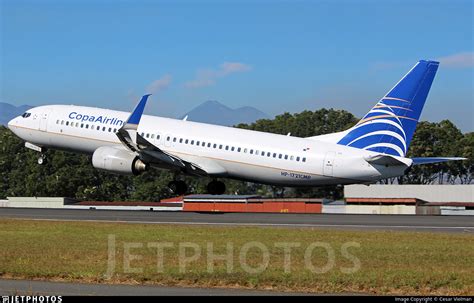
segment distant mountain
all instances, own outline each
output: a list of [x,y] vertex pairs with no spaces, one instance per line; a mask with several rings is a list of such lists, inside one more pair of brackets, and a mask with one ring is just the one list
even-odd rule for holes
[[22,105],[17,107],[13,105],[6,103],[4,103],[0,102],[0,125],[4,125],[6,126],[9,121],[15,117],[20,115],[24,113],[24,112],[29,109],[33,107],[32,106],[26,105]]
[[227,126],[232,126],[241,123],[252,123],[259,119],[271,118],[267,114],[253,107],[248,106],[232,109],[216,101],[207,101],[200,105],[181,117],[181,119],[187,116],[189,121],[201,122]]

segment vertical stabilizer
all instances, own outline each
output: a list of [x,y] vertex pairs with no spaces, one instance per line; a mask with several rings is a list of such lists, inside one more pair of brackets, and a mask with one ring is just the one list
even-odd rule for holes
[[425,102],[436,72],[438,68],[439,62],[421,60],[352,128],[348,130],[345,136],[337,142],[339,144],[372,151],[398,156],[405,156],[414,133]]

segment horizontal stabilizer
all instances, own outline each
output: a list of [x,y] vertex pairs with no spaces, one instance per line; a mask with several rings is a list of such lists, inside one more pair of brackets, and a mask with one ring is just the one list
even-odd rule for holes
[[467,160],[467,158],[457,157],[419,157],[417,158],[411,158],[413,161],[413,165],[428,164],[433,163],[437,163],[450,161]]
[[411,163],[410,159],[404,158],[405,161],[399,158],[394,157],[389,155],[377,155],[375,156],[369,157],[364,159],[368,162],[368,163],[376,165],[391,166],[405,166],[410,167]]

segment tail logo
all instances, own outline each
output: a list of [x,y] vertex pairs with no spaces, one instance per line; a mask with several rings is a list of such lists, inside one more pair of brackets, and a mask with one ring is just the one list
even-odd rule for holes
[[407,102],[404,100],[394,100],[394,98],[382,98],[376,105],[353,129],[338,143],[345,145],[367,150],[373,150],[377,151],[383,149],[384,152],[394,154],[398,156],[402,156],[406,155],[407,149],[406,139],[406,134],[404,130],[402,121],[403,119],[416,120],[407,116],[403,116],[396,114],[401,110],[411,111],[409,109],[399,105],[390,105],[383,102],[390,99],[391,103],[397,102]]
[[421,60],[359,121],[357,125],[350,129],[346,135],[337,144],[350,146],[356,148],[397,156],[404,157],[406,154],[429,91],[439,64],[438,62]]

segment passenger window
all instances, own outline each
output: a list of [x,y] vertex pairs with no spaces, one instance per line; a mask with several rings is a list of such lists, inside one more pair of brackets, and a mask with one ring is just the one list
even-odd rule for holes
[[211,147],[211,143],[208,143],[207,146],[209,149]]
[[296,161],[300,162],[298,161],[300,161],[300,157],[298,157],[300,156],[296,157]]
[[290,160],[293,161],[294,160],[294,156],[290,156]]
[[218,146],[215,144],[214,143],[213,148],[216,148]]
[[99,130],[100,130],[100,126],[97,126],[96,129]]
[[179,143],[183,143],[183,139],[181,138],[180,137]]
[[196,141],[196,145],[199,146],[200,145],[200,141]]
[[304,156],[302,159],[302,162],[306,162],[306,158]]
[[287,160],[288,159],[288,155],[285,155],[284,159]]
[[84,126],[84,124],[82,122],[80,126],[82,129]]
[[104,127],[103,126],[102,131],[105,131],[106,129],[106,127]]
[[241,152],[241,148],[239,146],[237,150],[239,152]]
[[88,123],[87,125],[86,123],[86,129],[90,128],[89,127]]
[[269,152],[267,152],[267,157],[270,157],[271,155],[271,153]]
[[229,150],[229,146],[227,146],[226,145],[225,150]]
[[194,140],[191,140],[191,145],[194,145]]
[[170,141],[170,136],[168,136],[167,139],[167,141]]
[[157,136],[157,140],[159,140],[161,136],[158,134]]
[[231,151],[234,151],[235,148],[233,147],[231,147]]
[[250,154],[253,154],[253,151],[255,150],[251,149],[250,150]]
[[110,128],[107,130],[110,132],[113,130]]
[[244,148],[244,153],[247,153],[247,148]]
[[204,142],[203,141],[201,146],[204,147],[205,147],[206,143]]
[[173,142],[176,142],[177,140],[177,138],[175,136],[173,139]]
[[146,138],[149,138],[150,136],[150,134],[148,132],[146,135]]
[[151,134],[151,139],[154,139],[154,134]]
[[279,159],[281,159],[282,158],[282,154],[279,154]]
[[219,149],[222,149],[223,145],[219,145]]
[[265,156],[265,152],[262,151],[261,156]]
[[114,127],[113,132],[116,133],[116,129]]
[[273,158],[276,158],[276,155],[278,154],[274,153],[273,154]]
[[68,126],[69,125],[69,121],[66,121],[66,126]]

